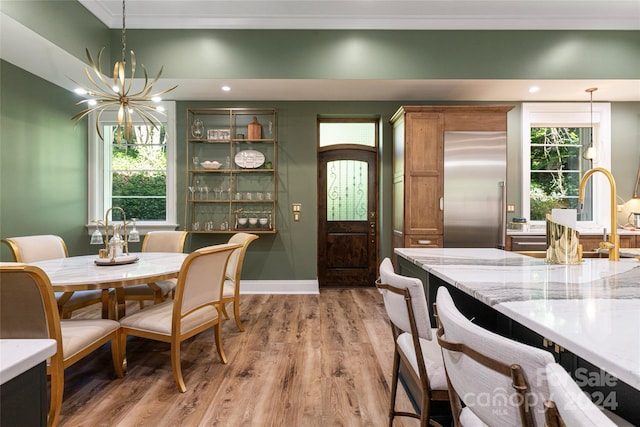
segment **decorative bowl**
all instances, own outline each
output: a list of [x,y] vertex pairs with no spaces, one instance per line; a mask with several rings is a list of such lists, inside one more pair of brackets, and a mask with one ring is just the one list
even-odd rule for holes
[[247,218],[238,218],[238,224],[242,225],[246,225],[247,221]]
[[210,169],[210,170],[214,169],[218,169],[220,168],[222,164],[216,161],[206,161],[199,164],[205,169]]
[[249,218],[249,224],[252,225],[256,225],[258,222],[258,218],[252,217],[253,218]]
[[259,218],[259,223],[262,225],[266,225],[268,223],[268,219],[266,218]]

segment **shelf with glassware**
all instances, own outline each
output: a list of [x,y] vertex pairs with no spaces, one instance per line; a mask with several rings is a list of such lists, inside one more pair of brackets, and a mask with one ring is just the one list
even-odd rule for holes
[[187,158],[189,162],[187,169],[188,188],[185,212],[185,230],[195,233],[228,233],[240,231],[249,231],[253,233],[276,233],[277,180],[276,112],[272,109],[187,109],[189,128],[187,139]]

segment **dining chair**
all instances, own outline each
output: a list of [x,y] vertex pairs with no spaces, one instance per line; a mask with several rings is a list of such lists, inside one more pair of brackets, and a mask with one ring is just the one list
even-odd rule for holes
[[545,427],[556,427],[572,426],[580,427],[597,427],[632,426],[632,424],[613,413],[595,405],[562,366],[556,363],[552,363],[546,366],[546,375],[551,399],[544,401],[545,413]]
[[64,370],[110,341],[113,364],[117,377],[124,377],[122,353],[119,347],[119,325],[116,321],[105,319],[86,320],[66,319],[61,320],[50,281],[45,272],[38,267],[20,263],[1,263],[0,268],[0,339],[28,339],[47,338],[56,340],[56,352],[48,361],[47,372],[51,379],[50,406],[48,413],[48,426],[55,426],[58,421],[64,393]]
[[[389,426],[391,427],[396,416],[419,418],[421,426],[428,426],[431,420],[432,402],[437,401],[449,402],[449,398],[441,350],[435,338],[435,331],[431,326],[423,285],[420,279],[407,277],[396,274],[390,259],[386,257],[380,265],[380,276],[376,285],[382,295],[386,311],[391,323],[394,343],[393,373],[389,415]],[[422,394],[419,413],[411,413],[396,410],[396,400],[401,364],[412,374],[415,383],[419,385]]]
[[[166,280],[145,284],[122,287],[125,300],[135,300],[139,301],[140,309],[144,308],[145,301],[152,301],[157,304],[162,302],[168,297],[169,293],[173,293],[178,279],[170,279]],[[186,231],[153,231],[147,233],[144,238],[141,249],[142,252],[174,252],[183,253],[185,241],[188,234]]]
[[[68,251],[65,243],[63,239],[56,235],[33,235],[31,236],[26,236],[6,238],[1,240],[11,249],[13,257],[16,262],[29,263],[51,259],[62,258],[68,257]],[[83,290],[85,291],[55,292],[59,313],[62,318],[70,318],[74,310],[100,303],[104,304],[108,304],[107,294],[100,290]]]
[[181,392],[185,392],[186,388],[181,369],[180,350],[182,341],[210,328],[214,328],[216,346],[221,362],[226,363],[227,359],[222,346],[222,315],[220,303],[226,267],[231,253],[241,246],[229,243],[198,249],[187,256],[183,263],[178,276],[175,297],[162,303],[154,305],[120,319],[121,331],[121,346],[123,350],[123,359],[126,359],[126,340],[128,335],[170,343],[171,362],[174,379]]
[[245,331],[240,319],[240,286],[241,276],[245,254],[249,245],[254,240],[259,238],[254,234],[240,232],[235,234],[229,239],[228,243],[243,245],[234,251],[231,255],[226,269],[225,278],[221,303],[222,305],[222,311],[225,318],[230,319],[226,309],[226,304],[233,303],[234,313],[236,324],[240,331]]
[[545,417],[543,402],[550,397],[546,379],[546,366],[555,360],[550,352],[520,343],[493,333],[469,321],[456,307],[447,289],[442,286],[437,289],[436,303],[434,308],[438,326],[437,336],[442,350],[455,426],[483,425],[500,426],[543,426]]

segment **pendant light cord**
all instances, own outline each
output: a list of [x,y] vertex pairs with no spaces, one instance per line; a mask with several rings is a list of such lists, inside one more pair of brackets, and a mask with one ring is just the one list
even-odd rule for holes
[[121,40],[122,46],[122,50],[121,54],[122,58],[122,62],[125,63],[126,45],[126,32],[125,11],[125,0],[123,0],[122,5],[122,35]]

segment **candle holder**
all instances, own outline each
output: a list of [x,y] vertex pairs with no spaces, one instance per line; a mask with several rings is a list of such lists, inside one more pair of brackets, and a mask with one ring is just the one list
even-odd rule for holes
[[[127,230],[127,221],[125,211],[120,207],[110,207],[105,213],[105,220],[96,220],[92,222],[96,224],[96,230],[92,233],[90,244],[95,245],[102,244],[106,245],[97,252],[100,259],[110,258],[111,263],[116,263],[116,258],[124,255],[129,256]],[[109,215],[113,209],[121,212],[123,220],[122,224],[114,223],[111,225],[112,229],[111,239],[109,233]],[[104,227],[105,233],[105,238],[103,239],[100,227]],[[120,227],[123,227],[123,237],[120,236]],[[132,235],[133,241],[136,241],[136,237]],[[135,220],[134,222],[134,231],[135,229]],[[137,241],[140,241],[138,236]]]

